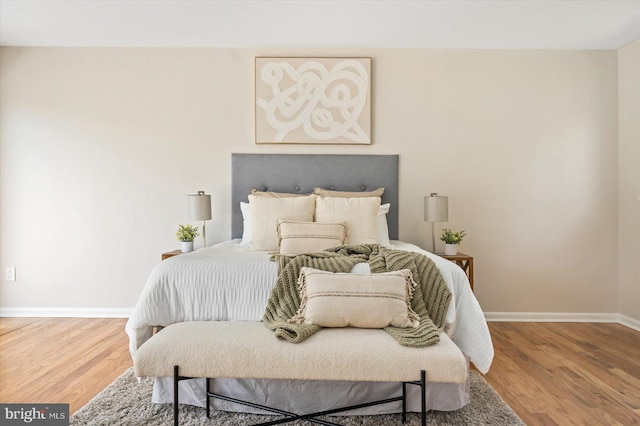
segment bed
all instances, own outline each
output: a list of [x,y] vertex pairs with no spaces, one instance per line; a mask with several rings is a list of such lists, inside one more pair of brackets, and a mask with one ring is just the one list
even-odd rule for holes
[[[395,249],[421,253],[433,260],[453,295],[446,317],[445,333],[480,372],[487,373],[493,358],[493,349],[487,325],[479,305],[472,292],[466,275],[457,265],[406,242],[398,241],[398,155],[316,155],[232,154],[232,231],[230,240],[194,252],[173,257],[158,264],[151,273],[126,327],[132,354],[152,336],[154,328],[186,321],[260,321],[277,275],[277,266],[266,251],[247,250],[245,219],[240,208],[252,190],[307,194],[319,187],[331,190],[362,192],[385,187],[380,203],[390,205],[385,218],[388,231],[387,244]],[[383,398],[400,392],[398,383],[277,380],[219,379],[214,382],[215,391],[280,407],[286,410],[318,410],[346,400],[355,404],[360,399]],[[427,391],[427,409],[444,410],[457,410],[469,402],[469,382],[460,385],[445,383],[429,383]],[[181,403],[204,406],[204,379],[180,382]],[[159,403],[173,401],[172,378],[156,378],[152,400]],[[352,411],[352,414],[381,414],[401,411],[399,405],[389,404]],[[213,408],[232,411],[261,411],[217,400]],[[418,411],[409,399],[409,410]]]

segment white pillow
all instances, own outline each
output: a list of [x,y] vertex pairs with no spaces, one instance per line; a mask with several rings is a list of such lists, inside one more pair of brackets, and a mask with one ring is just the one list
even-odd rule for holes
[[359,244],[378,243],[378,211],[380,207],[380,197],[352,198],[326,197],[318,196],[316,200],[315,213],[315,218],[316,222],[332,223],[342,222],[346,222],[349,229],[347,240],[347,244]]
[[390,205],[389,203],[381,205],[379,209],[377,214],[378,236],[378,243],[384,247],[390,248],[394,247],[390,242],[387,219],[387,215],[390,209]]
[[276,229],[277,222],[279,218],[297,221],[313,222],[316,195],[313,195],[298,197],[277,198],[249,195],[249,201],[251,213],[251,242],[249,246],[249,250],[254,251],[276,251],[278,244]]
[[[383,246],[389,248],[395,247],[390,243],[390,239],[388,230],[387,215],[390,209],[390,205],[388,202],[387,204],[381,205],[377,213],[378,235],[378,243]],[[243,218],[243,232],[242,239],[239,245],[244,248],[249,247],[251,240],[251,213],[250,204],[247,202],[241,202],[240,205],[241,211]]]
[[247,202],[240,202],[240,206],[243,219],[243,232],[242,239],[239,245],[242,247],[249,247],[252,238],[251,231],[251,213],[250,204]]

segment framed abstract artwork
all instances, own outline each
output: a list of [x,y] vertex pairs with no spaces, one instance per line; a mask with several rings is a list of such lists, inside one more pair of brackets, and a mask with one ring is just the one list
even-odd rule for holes
[[255,57],[255,143],[262,144],[371,144],[371,58],[359,58]]

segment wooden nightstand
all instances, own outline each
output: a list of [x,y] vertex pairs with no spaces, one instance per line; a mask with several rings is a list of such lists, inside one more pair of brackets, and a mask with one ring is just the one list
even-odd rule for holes
[[173,250],[173,251],[162,253],[161,258],[161,260],[164,260],[173,256],[179,255],[183,253],[182,252],[181,250]]
[[455,263],[462,268],[467,275],[469,279],[470,285],[473,292],[474,288],[474,284],[473,277],[474,273],[473,264],[473,257],[464,253],[458,252],[458,255],[447,255],[443,253],[436,253],[437,255],[442,257]]

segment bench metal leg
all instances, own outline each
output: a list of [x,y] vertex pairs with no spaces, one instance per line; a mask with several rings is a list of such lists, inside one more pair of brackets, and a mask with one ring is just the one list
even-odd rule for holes
[[174,426],[178,426],[179,422],[178,414],[179,408],[178,409],[179,399],[179,385],[178,387],[179,381],[179,369],[178,365],[174,365]]
[[[426,374],[425,370],[421,370],[420,377],[420,381],[403,382],[403,395],[404,393],[404,384],[411,384],[415,385],[420,386],[421,390],[421,425],[426,426],[426,411],[427,413],[426,406]],[[405,410],[403,406],[403,424],[405,421],[405,416],[404,412]]]
[[402,385],[402,424],[406,424],[406,382],[403,382]]
[[206,414],[207,418],[210,418],[210,400],[208,396],[209,391],[210,387],[210,378],[206,378]]
[[421,370],[421,380],[420,378],[421,385],[420,383],[421,389],[421,413],[422,421],[421,419],[422,426],[426,426],[426,372],[423,370]]
[[[421,422],[422,426],[426,426],[426,372],[421,369],[420,381],[402,382],[402,396],[398,397],[364,403],[341,408],[306,414],[297,414],[249,402],[210,392],[210,378],[206,378],[206,414],[208,419],[210,416],[210,404],[209,397],[217,398],[240,404],[262,409],[286,416],[285,418],[263,423],[260,425],[274,425],[288,422],[300,419],[324,425],[335,425],[337,424],[316,418],[325,415],[333,414],[348,410],[383,404],[398,401],[402,401],[402,423],[406,424],[406,385],[411,384],[416,385],[421,387]],[[179,381],[189,379],[191,377],[184,377],[179,375],[179,366],[174,364],[174,426],[179,426]]]
[[183,380],[192,379],[189,377],[184,377],[179,375],[179,366],[174,364],[174,402],[173,406],[174,416],[174,426],[179,426],[179,381]]

